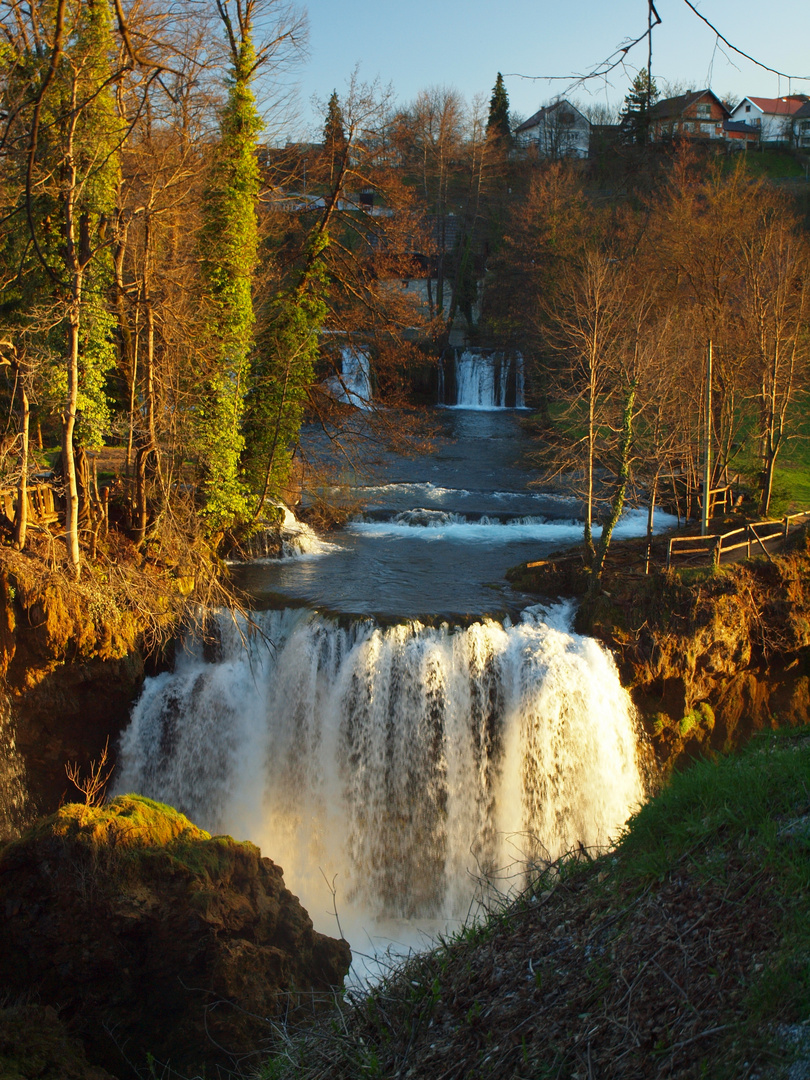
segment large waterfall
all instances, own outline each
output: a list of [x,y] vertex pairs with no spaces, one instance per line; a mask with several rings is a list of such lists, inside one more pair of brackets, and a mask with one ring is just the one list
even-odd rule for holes
[[525,407],[523,358],[521,354],[490,350],[468,348],[463,350],[454,349],[441,359],[439,371],[439,403],[448,407],[488,411],[497,409]]
[[455,917],[466,914],[477,877],[518,875],[525,863],[609,843],[642,797],[633,713],[611,658],[596,642],[567,631],[564,609],[548,611],[532,610],[516,625],[484,620],[464,628],[430,627],[414,622],[384,628],[369,620],[339,623],[302,609],[262,613],[254,631],[223,617],[219,660],[207,663],[197,647],[180,656],[175,671],[148,680],[122,743],[117,790],[137,791],[177,806],[203,827],[251,839],[284,868],[287,884],[300,896],[319,926],[330,903],[324,881],[336,883],[339,910],[358,912],[358,919]]

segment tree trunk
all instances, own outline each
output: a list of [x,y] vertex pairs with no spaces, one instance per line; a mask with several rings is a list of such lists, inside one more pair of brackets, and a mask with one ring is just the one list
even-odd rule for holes
[[66,512],[65,533],[68,558],[73,576],[78,579],[81,573],[81,563],[79,539],[79,501],[73,440],[76,419],[79,373],[79,338],[82,274],[77,270],[74,276],[73,297],[68,324],[68,357],[67,361],[68,389],[66,404],[62,417],[62,454],[64,475]]
[[27,536],[28,514],[28,497],[27,484],[29,464],[29,441],[30,407],[24,379],[21,378],[19,383],[21,396],[20,417],[20,432],[21,440],[20,463],[20,478],[18,486],[18,503],[15,517],[14,540],[14,546],[19,550],[23,550]]
[[609,516],[603,527],[592,568],[589,589],[591,595],[598,595],[601,587],[601,579],[607,554],[613,531],[623,511],[626,492],[630,474],[630,459],[633,437],[633,410],[636,388],[636,384],[632,383],[628,391],[623,416],[622,438],[620,448],[620,464]]

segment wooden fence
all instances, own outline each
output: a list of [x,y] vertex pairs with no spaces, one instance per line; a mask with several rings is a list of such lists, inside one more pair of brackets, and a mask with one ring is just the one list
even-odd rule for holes
[[[50,483],[46,481],[35,481],[27,484],[28,518],[31,522],[46,525],[52,524],[59,520],[59,514],[55,504],[54,491]],[[14,523],[19,492],[16,488],[0,488],[0,510],[10,522]]]
[[757,522],[725,533],[702,536],[671,537],[669,541],[666,566],[670,568],[674,558],[699,556],[694,561],[701,563],[705,560],[718,566],[725,555],[729,559],[740,558],[739,554],[745,548],[745,557],[751,558],[752,554],[762,553],[771,558],[766,544],[770,542],[776,546],[786,539],[792,526],[810,521],[810,510],[786,516],[782,519]]

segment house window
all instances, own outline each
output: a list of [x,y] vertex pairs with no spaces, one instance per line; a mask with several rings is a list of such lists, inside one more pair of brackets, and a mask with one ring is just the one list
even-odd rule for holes
[[708,103],[702,103],[697,105],[696,109],[696,113],[698,117],[711,117],[711,105]]
[[716,126],[713,122],[701,122],[700,129],[702,133],[710,135],[714,133]]
[[746,113],[750,113],[751,111],[751,105],[746,105],[745,107],[745,111]]

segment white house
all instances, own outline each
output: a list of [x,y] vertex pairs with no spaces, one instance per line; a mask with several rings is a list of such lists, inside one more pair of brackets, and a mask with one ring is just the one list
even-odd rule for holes
[[543,107],[515,130],[517,145],[523,148],[536,147],[541,156],[553,159],[568,157],[584,158],[588,156],[590,139],[590,121],[576,108],[563,98]]
[[793,126],[793,144],[797,149],[806,150],[810,147],[810,101],[803,103],[798,111],[793,114],[792,120]]
[[736,107],[729,118],[731,122],[744,122],[759,130],[761,143],[789,142],[791,138],[791,125],[793,116],[800,109],[807,99],[804,95],[775,98],[745,97]]

